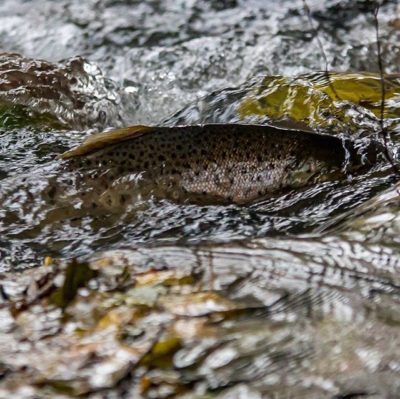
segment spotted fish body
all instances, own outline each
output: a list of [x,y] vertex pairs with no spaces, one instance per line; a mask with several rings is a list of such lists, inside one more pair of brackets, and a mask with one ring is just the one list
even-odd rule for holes
[[60,160],[56,160],[24,175],[3,179],[0,188],[0,231],[19,232],[33,236],[49,228],[55,231],[68,220],[71,226],[90,215],[99,221],[106,213],[109,217],[132,216],[144,206],[149,199],[167,199],[177,202],[203,204],[245,204],[297,188],[328,180],[339,180],[345,178],[347,171],[353,171],[364,165],[366,156],[372,162],[377,154],[374,142],[359,155],[352,142],[344,142],[339,138],[298,131],[292,131],[265,126],[243,125],[207,125],[205,126],[155,127],[137,126],[91,136],[80,146],[62,155]]
[[342,140],[334,137],[257,125],[219,125],[173,127],[135,127],[122,129],[92,137],[80,147],[62,155],[69,168],[79,170],[83,180],[91,182],[93,207],[100,201],[107,207],[117,207],[131,202],[134,195],[168,198],[177,201],[212,203],[247,203],[293,188],[304,186],[331,178],[343,177],[343,167],[347,152],[355,167],[360,165],[360,158],[350,146],[346,149]]

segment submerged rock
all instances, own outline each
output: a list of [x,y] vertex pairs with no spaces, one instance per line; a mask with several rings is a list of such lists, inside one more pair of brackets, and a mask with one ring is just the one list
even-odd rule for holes
[[[219,90],[187,106],[165,121],[167,125],[188,124],[223,123],[237,121],[243,123],[271,124],[334,135],[370,136],[379,132],[382,94],[381,78],[378,73],[359,72],[355,73],[345,73],[320,71],[311,73],[288,76],[275,75],[256,77],[238,87]],[[387,74],[384,78],[385,92],[384,115],[384,125],[389,132],[396,130],[400,116],[399,106],[400,102],[400,74]]]

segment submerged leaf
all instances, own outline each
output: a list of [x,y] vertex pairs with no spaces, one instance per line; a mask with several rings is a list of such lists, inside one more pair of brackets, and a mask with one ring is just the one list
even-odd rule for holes
[[77,293],[78,289],[85,286],[97,273],[89,267],[87,263],[79,263],[75,260],[67,266],[65,273],[65,279],[62,287],[61,287],[52,295],[52,300],[55,304],[61,308],[65,309],[74,299]]
[[151,351],[143,357],[140,363],[143,365],[162,367],[160,368],[170,367],[172,363],[172,357],[175,352],[181,347],[181,338],[174,336],[167,336],[157,341],[152,347]]
[[182,316],[190,316],[195,317],[202,316],[214,313],[227,312],[240,309],[239,305],[221,296],[216,292],[200,292],[186,295],[172,295],[164,297],[161,304],[171,313]]
[[150,270],[149,272],[141,274],[136,276],[137,286],[151,286],[158,285],[169,286],[190,284],[194,284],[194,276],[182,273],[176,270],[162,271],[156,271]]

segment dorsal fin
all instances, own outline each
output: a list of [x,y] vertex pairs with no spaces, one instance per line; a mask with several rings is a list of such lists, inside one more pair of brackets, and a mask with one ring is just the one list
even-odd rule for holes
[[60,155],[60,159],[66,159],[86,155],[110,145],[136,137],[160,129],[156,127],[139,125],[112,130],[95,134],[87,138],[81,145],[66,152]]

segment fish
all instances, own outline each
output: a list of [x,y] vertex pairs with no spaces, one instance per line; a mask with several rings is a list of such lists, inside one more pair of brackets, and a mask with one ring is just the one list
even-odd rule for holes
[[374,165],[381,150],[375,141],[363,142],[361,147],[353,140],[295,130],[290,130],[264,125],[212,124],[202,125],[167,127],[161,126],[133,126],[91,135],[80,145],[60,155],[54,160],[24,174],[3,179],[0,188],[0,231],[7,233],[34,236],[50,229],[56,231],[62,227],[68,219],[73,225],[90,217],[100,221],[105,215],[113,219],[123,217],[129,219],[145,208],[149,201],[167,200],[182,204],[207,205],[233,205],[243,206],[326,181],[346,181],[351,174],[360,173]]
[[61,155],[61,159],[70,163],[70,167],[86,172],[87,179],[97,182],[98,188],[93,198],[95,202],[101,197],[107,207],[118,207],[132,201],[134,192],[140,192],[144,195],[169,199],[180,202],[245,204],[290,190],[333,179],[343,179],[350,170],[354,171],[376,160],[376,148],[371,143],[363,154],[359,153],[353,143],[336,137],[302,131],[288,130],[266,125],[211,124],[205,125],[166,127],[135,126],[93,135],[81,145]]

